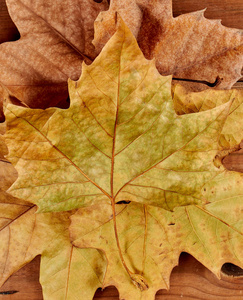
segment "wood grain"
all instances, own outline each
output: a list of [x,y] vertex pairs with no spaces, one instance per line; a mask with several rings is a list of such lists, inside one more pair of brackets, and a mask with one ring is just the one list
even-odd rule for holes
[[200,10],[207,8],[205,12],[205,17],[212,19],[222,19],[222,24],[228,27],[238,28],[243,29],[243,0],[203,0],[199,1],[189,0],[173,0],[173,12],[174,16],[176,16],[190,12]]
[[[171,278],[171,287],[169,291],[162,290],[157,293],[156,300],[176,300],[180,299],[217,300],[243,300],[243,277],[235,277],[222,274],[222,280],[217,279],[213,274],[191,256],[187,254],[183,253],[180,258],[180,265],[173,270]],[[205,16],[208,18],[217,19],[221,19],[223,25],[230,27],[243,28],[243,0],[203,0],[199,1],[191,0],[173,0],[173,12],[174,16],[206,8]],[[9,280],[0,288],[0,292],[18,292],[11,294],[0,294],[0,300],[43,300],[41,287],[38,281],[39,275],[40,256],[33,260],[33,261],[11,276]],[[7,11],[5,0],[0,0],[0,43],[8,41],[13,41],[19,39],[19,32],[11,20]],[[227,168],[243,172],[243,149],[234,153],[224,159],[224,163]],[[95,295],[94,300],[116,300],[120,298],[117,291],[114,287],[108,287],[103,292],[98,290]],[[243,82],[238,82],[236,86],[243,89]]]
[[[188,254],[182,253],[179,263],[179,266],[174,268],[171,277],[171,286],[169,291],[163,290],[159,291],[156,296],[155,300],[177,300],[182,298],[187,300],[191,299],[204,300],[243,300],[243,277],[236,278],[222,273],[221,276],[222,278],[220,282],[214,275],[195,259]],[[0,295],[0,300],[43,300],[41,288],[40,284],[38,282],[38,275],[40,259],[38,256],[37,258],[13,275],[0,290],[1,291],[18,291],[14,294],[10,295]],[[119,298],[118,291],[113,287],[107,287],[104,291],[98,290],[95,295],[94,300],[118,300]]]
[[[205,15],[207,18],[214,19],[221,19],[223,25],[230,27],[243,29],[243,20],[242,16],[243,14],[243,0],[203,0],[199,1],[189,0],[173,0],[173,14],[175,17],[181,14],[203,9],[207,8]],[[19,38],[19,33],[16,27],[9,16],[6,5],[5,0],[0,0],[0,43],[15,40]]]

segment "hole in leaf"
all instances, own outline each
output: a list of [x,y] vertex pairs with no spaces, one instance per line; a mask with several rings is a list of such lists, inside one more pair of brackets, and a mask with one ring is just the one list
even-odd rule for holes
[[243,269],[231,263],[225,263],[222,267],[221,271],[225,274],[229,276],[240,277],[242,277],[243,275]]
[[222,162],[225,168],[231,171],[234,171],[243,173],[243,142],[241,142],[240,146],[240,150],[233,152],[229,154],[222,159]]
[[96,298],[96,297],[101,299],[103,296],[104,300],[107,296],[107,300],[109,296],[110,299],[118,299],[119,296],[118,291],[114,286],[109,286],[102,290],[101,288],[98,288],[95,293],[94,298]]
[[6,291],[0,292],[0,295],[11,295],[19,292],[15,290],[11,290],[13,291]]
[[167,225],[172,226],[176,224],[172,222]]
[[116,203],[117,204],[128,204],[132,201],[130,201],[123,200]]

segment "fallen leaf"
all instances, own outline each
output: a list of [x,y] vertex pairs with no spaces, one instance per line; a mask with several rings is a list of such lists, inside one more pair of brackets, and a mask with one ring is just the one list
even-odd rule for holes
[[[121,15],[137,39],[139,45],[144,54],[147,59],[155,58],[157,68],[162,75],[166,75],[173,74],[173,78],[180,78],[214,83],[217,77],[222,78],[218,87],[222,89],[229,88],[241,77],[241,70],[243,66],[243,31],[222,26],[219,20],[209,20],[204,17],[204,10],[183,15],[173,18],[172,15],[172,0],[137,0],[127,1],[112,0],[109,10],[105,12],[101,12],[95,22],[95,33],[94,44],[99,52],[115,31],[117,27],[117,12]],[[207,85],[196,82],[181,82],[189,88],[195,91],[201,90],[207,88]]]
[[109,7],[105,0],[101,3],[97,3],[91,0],[66,0],[62,1],[40,0],[34,2],[29,0],[6,0],[10,14],[20,32],[21,36],[20,40],[8,43],[4,43],[0,45],[0,63],[1,67],[0,78],[0,82],[7,87],[12,98],[23,103],[31,107],[45,108],[51,106],[55,106],[66,101],[68,97],[67,84],[67,78],[77,79],[81,71],[81,64],[83,60],[92,61],[96,54],[94,47],[91,42],[93,38],[93,23],[99,12]]
[[106,266],[106,262],[103,254],[95,249],[79,249],[75,247],[70,243],[68,231],[70,213],[61,213],[35,214],[36,207],[29,203],[13,197],[6,193],[0,193],[0,235],[1,239],[0,250],[0,284],[2,285],[10,275],[32,260],[38,255],[41,255],[40,282],[42,286],[44,299],[52,300],[61,299],[71,299],[92,299],[97,288],[102,287],[102,283]]
[[242,139],[242,135],[238,133],[242,132],[243,124],[243,90],[230,90],[226,91],[216,90],[212,90],[212,89],[199,92],[189,92],[182,86],[176,85],[174,89],[174,98],[173,96],[174,106],[176,111],[178,115],[199,112],[208,110],[218,106],[231,100],[233,101],[226,121],[220,136],[219,144],[222,150],[234,151],[237,150]]
[[8,153],[8,150],[4,140],[3,135],[5,132],[5,124],[1,123],[0,124],[0,193],[1,195],[2,191],[6,191],[13,183],[17,178],[17,173],[15,169],[5,157]]
[[202,186],[225,169],[214,166],[214,159],[218,151],[218,137],[229,111],[231,102],[201,113],[179,116],[175,113],[171,96],[171,77],[163,77],[157,72],[153,61],[146,61],[136,43],[135,38],[123,22],[120,28],[91,66],[84,65],[81,78],[78,82],[69,81],[71,104],[68,110],[53,108],[45,110],[34,110],[9,104],[5,112],[8,130],[5,139],[10,151],[8,158],[17,169],[19,177],[9,190],[13,195],[37,204],[41,212],[70,210],[102,200],[119,202],[125,200],[158,206],[170,210],[177,206],[206,203],[206,199],[202,196]]
[[[72,216],[70,230],[71,239],[76,247],[88,247],[92,246],[105,252],[108,263],[107,269],[103,283],[105,287],[113,284],[119,291],[119,299],[147,299],[145,300],[154,299],[157,290],[164,289],[169,287],[169,277],[173,267],[178,264],[178,250],[172,251],[170,243],[168,239],[167,233],[161,225],[154,219],[150,216],[149,207],[147,211],[144,205],[132,203],[128,205],[117,205],[116,210],[116,217],[118,225],[118,232],[120,239],[120,244],[125,262],[130,270],[145,277],[150,287],[146,290],[142,291],[133,284],[122,264],[119,254],[114,234],[114,227],[112,215],[112,207],[107,203],[100,203],[80,210]],[[171,218],[169,212],[159,208],[155,208],[164,212],[161,223],[165,220],[165,224],[169,223]],[[161,256],[161,266],[158,262],[163,251],[167,253],[167,260],[165,256]],[[160,243],[164,246],[159,247]]]
[[[74,245],[83,248],[95,248],[104,253],[107,260],[91,255],[99,267],[99,278],[88,292],[94,294],[94,287],[112,285],[118,286],[120,297],[127,299],[153,299],[157,290],[168,287],[171,270],[177,264],[180,253],[185,250],[195,256],[217,275],[222,264],[229,261],[241,266],[240,252],[242,248],[242,174],[228,171],[220,164],[215,166],[214,159],[220,148],[219,141],[221,131],[229,115],[233,100],[206,111],[178,116],[174,110],[171,94],[171,76],[163,77],[156,71],[155,63],[144,58],[132,34],[123,22],[119,21],[120,27],[92,64],[88,66],[84,64],[81,77],[77,82],[69,81],[71,105],[69,109],[50,108],[45,110],[25,108],[9,104],[5,111],[7,127],[5,140],[9,148],[9,159],[17,169],[19,177],[9,190],[14,195],[37,204],[40,212],[68,210],[81,207],[72,218],[71,237]],[[67,229],[69,222],[62,219],[72,213],[40,213],[37,218],[48,218],[39,222],[36,218],[36,232],[28,247],[27,257],[37,250],[43,240],[47,239],[47,245],[60,251],[68,251],[70,261],[70,244]],[[52,256],[54,267],[64,260],[54,251],[41,249],[42,255]],[[70,280],[70,286],[78,287],[77,280],[83,275],[86,279],[85,285],[89,287],[89,276],[86,271],[77,277],[74,266],[74,279]],[[53,270],[51,264],[43,270],[42,284],[48,282]],[[56,299],[61,297],[58,293],[62,288],[66,292],[67,276],[55,282],[62,285],[56,288]],[[234,209],[232,215],[225,215],[230,206]],[[122,201],[134,201],[128,205],[116,204]],[[54,292],[46,285],[48,296]],[[66,247],[59,247],[64,238]],[[70,299],[74,298],[74,294],[70,292]]]
[[49,300],[66,299],[92,299],[97,288],[102,287],[102,283],[106,266],[106,262],[103,254],[95,249],[78,249],[71,244],[69,239],[68,228],[70,222],[69,218],[72,212],[62,213],[36,214],[36,207],[31,203],[16,198],[5,192],[17,178],[17,174],[14,168],[4,157],[8,152],[2,135],[5,131],[4,124],[0,124],[0,231],[0,236],[1,240],[0,249],[0,285],[2,285],[11,275],[33,259],[38,255],[41,255],[40,281],[42,286],[44,298]]
[[[224,179],[231,198],[214,197],[213,202],[203,207],[197,206],[177,207],[173,213],[160,208],[131,203],[127,205],[117,205],[116,213],[118,232],[120,239],[120,245],[124,259],[131,270],[143,276],[149,284],[149,288],[142,292],[133,285],[121,262],[115,241],[113,223],[111,216],[112,212],[111,206],[105,203],[97,204],[87,208],[81,208],[71,218],[72,222],[70,227],[71,237],[75,246],[82,247],[95,247],[105,252],[108,262],[107,270],[104,281],[104,286],[114,285],[118,289],[120,299],[140,299],[153,300],[158,289],[168,289],[171,271],[178,263],[180,252],[188,252],[219,277],[222,265],[228,261],[242,267],[243,263],[242,257],[243,237],[243,221],[242,189],[232,187],[227,182],[228,173]],[[221,189],[220,179],[213,184]],[[237,174],[242,182],[242,175]]]

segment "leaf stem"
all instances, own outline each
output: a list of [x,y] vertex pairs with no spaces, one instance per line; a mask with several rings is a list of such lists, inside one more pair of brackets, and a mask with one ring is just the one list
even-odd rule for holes
[[113,220],[115,234],[117,246],[118,246],[119,255],[123,265],[129,275],[130,275],[131,272],[127,266],[124,260],[120,245],[118,234],[116,218],[115,203],[115,202],[113,197],[111,202],[112,204]]
[[182,78],[173,78],[175,77],[171,78],[174,80],[181,81],[189,82],[200,83],[206,85],[210,87],[216,87],[221,83],[223,79],[218,76],[217,76],[214,82],[213,83],[207,82],[209,81],[199,80],[190,79]]
[[[122,264],[132,281],[134,285],[140,289],[142,291],[147,289],[148,285],[144,277],[139,274],[135,274],[129,270],[124,259],[121,249],[119,239],[117,227],[116,217],[115,204],[114,187],[114,175],[115,153],[116,137],[117,131],[117,124],[118,120],[120,99],[119,100],[120,86],[120,67],[121,61],[119,65],[118,77],[118,81],[117,100],[117,105],[115,122],[114,126],[113,143],[112,149],[111,164],[111,178],[110,182],[111,192],[111,198],[110,196],[112,208],[113,218],[114,229],[117,246]],[[125,35],[121,47],[120,59],[121,58],[122,50],[125,39]]]
[[[149,286],[146,280],[142,275],[131,272],[127,266],[122,253],[119,240],[117,226],[116,218],[115,203],[114,197],[112,197],[111,204],[112,204],[113,220],[115,235],[117,245],[119,253],[120,258],[123,266],[131,279],[134,285],[142,291],[143,291],[149,288]],[[144,263],[144,258],[143,260],[143,265]],[[146,236],[146,233],[145,234]]]

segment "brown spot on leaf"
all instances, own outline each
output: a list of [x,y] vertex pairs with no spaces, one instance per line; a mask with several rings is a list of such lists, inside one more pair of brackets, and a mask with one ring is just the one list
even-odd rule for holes
[[122,200],[120,201],[119,201],[115,204],[128,204],[132,201]]

